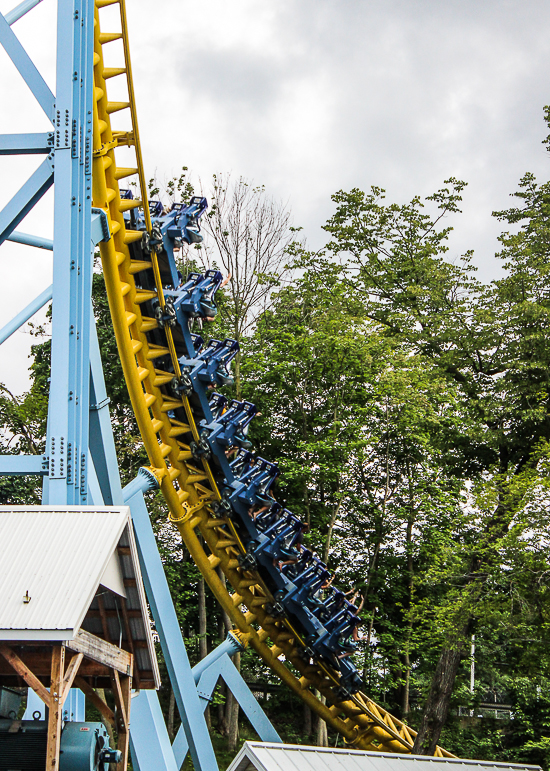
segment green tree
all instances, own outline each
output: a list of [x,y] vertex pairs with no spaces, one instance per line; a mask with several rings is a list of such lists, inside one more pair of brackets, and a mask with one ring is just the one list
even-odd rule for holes
[[549,283],[548,261],[549,185],[538,186],[531,175],[525,176],[516,195],[522,205],[496,214],[500,220],[520,228],[518,232],[501,236],[504,277],[485,285],[474,279],[470,252],[455,264],[445,260],[450,227],[443,222],[446,215],[458,213],[464,183],[453,179],[423,202],[418,196],[407,205],[385,204],[383,190],[340,192],[335,195],[336,211],[325,227],[332,237],[329,249],[345,262],[350,286],[362,298],[366,315],[391,337],[411,346],[416,353],[437,367],[459,395],[462,421],[446,434],[445,461],[461,479],[491,481],[495,495],[476,510],[477,524],[466,545],[452,559],[461,559],[460,580],[448,594],[441,654],[437,661],[414,750],[432,755],[448,713],[453,687],[465,646],[474,628],[476,608],[484,592],[486,572],[498,569],[500,540],[507,535],[517,512],[517,499],[512,490],[514,479],[527,470],[536,470],[538,461],[537,445],[549,430],[548,375],[550,360],[548,339]]
[[[356,586],[365,599],[364,615],[368,630],[363,646],[365,677],[376,697],[391,688],[398,691],[399,710],[408,713],[412,646],[410,608],[413,597],[416,573],[424,571],[437,543],[434,534],[460,516],[461,484],[446,470],[442,458],[445,436],[462,419],[454,389],[435,367],[413,353],[411,345],[397,344],[365,316],[363,306],[342,276],[339,266],[322,256],[297,251],[294,267],[301,276],[274,296],[273,307],[260,317],[255,335],[248,343],[243,369],[245,396],[258,404],[263,414],[252,434],[265,456],[277,459],[283,471],[278,498],[310,524],[309,543],[338,574],[338,583],[346,589]],[[376,614],[377,644],[374,652],[373,622]],[[382,683],[377,673],[384,667],[389,673]]]

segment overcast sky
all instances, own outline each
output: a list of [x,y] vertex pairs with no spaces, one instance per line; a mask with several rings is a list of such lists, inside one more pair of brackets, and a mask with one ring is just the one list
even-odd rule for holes
[[[148,176],[167,179],[185,165],[205,181],[215,172],[228,172],[266,186],[269,193],[288,202],[312,247],[319,248],[325,242],[321,227],[334,209],[329,196],[339,189],[385,187],[389,199],[404,202],[417,193],[427,196],[451,175],[468,181],[462,215],[457,219],[450,257],[474,248],[482,279],[489,280],[495,273],[494,255],[499,224],[491,219],[491,210],[506,207],[521,175],[531,170],[542,180],[549,176],[550,158],[540,143],[546,134],[542,107],[550,101],[550,4],[541,0],[276,0],[211,0],[205,4],[180,0],[127,0],[131,47],[144,159]],[[35,253],[18,245],[3,245],[0,254],[0,327],[51,281],[51,259],[42,251]],[[0,57],[1,132],[48,129],[3,53]],[[53,87],[54,1],[46,0],[14,27]],[[29,336],[22,331],[4,345],[0,359],[0,377],[18,391],[25,387]],[[4,204],[20,175],[36,166],[36,159],[1,159],[0,204]],[[20,230],[50,234],[48,199]],[[0,10],[7,12],[13,3],[0,0]]]

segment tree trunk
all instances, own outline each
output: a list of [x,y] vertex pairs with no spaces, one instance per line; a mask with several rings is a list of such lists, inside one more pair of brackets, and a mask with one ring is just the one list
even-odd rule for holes
[[[224,734],[228,740],[228,748],[235,748],[238,740],[238,718],[239,706],[229,689],[222,682],[222,687],[226,695],[226,701],[222,708],[223,716],[219,711],[220,732]],[[220,636],[223,640],[232,627],[231,620],[226,611],[222,608],[221,613]],[[235,654],[233,661],[238,669],[240,669],[240,654]],[[217,571],[221,581],[226,584],[225,576],[219,567]]]
[[239,351],[236,355],[234,361],[234,378],[236,398],[239,400],[241,399],[241,352]]
[[333,509],[329,522],[327,530],[327,534],[326,539],[323,550],[323,562],[328,565],[328,561],[330,552],[331,541],[334,527],[341,507],[341,501],[336,504],[336,505]]
[[[218,729],[219,733],[223,736],[227,736],[227,727],[225,715],[226,713],[226,704],[222,703],[217,705],[218,717]],[[226,702],[229,697],[229,692],[222,680],[219,686],[219,692],[220,696],[226,695]]]
[[[217,705],[218,727],[219,733],[223,736],[227,735],[225,715],[225,703],[221,703]],[[218,634],[221,641],[223,641],[225,635],[226,625],[223,615],[219,617],[218,626]],[[222,679],[219,685],[219,692],[220,696],[227,695],[227,689]]]
[[404,680],[402,698],[402,717],[406,718],[410,710],[410,657],[408,649],[406,649],[404,655]]
[[175,741],[174,740],[174,729],[175,707],[175,697],[174,692],[172,688],[170,688],[169,706],[168,715],[168,723],[167,728],[169,737],[171,742]]
[[312,712],[308,705],[304,703],[303,708],[303,733],[305,737],[309,739],[312,733]]
[[[412,750],[413,754],[433,755],[448,714],[452,691],[466,640],[470,641],[473,625],[472,611],[467,611],[457,625],[454,645],[447,645],[442,651],[434,675],[424,710],[420,727]],[[479,541],[478,552],[472,556],[468,572],[469,578],[467,583],[471,587],[482,569],[487,569],[497,558],[490,548],[507,532],[513,514],[505,505],[505,491],[500,494],[500,499],[494,514],[485,526],[483,536]],[[470,587],[469,607],[473,608],[481,590],[479,583],[473,592]]]
[[[322,747],[328,747],[328,738],[326,722],[318,716],[316,716],[316,745]],[[323,704],[326,703],[325,697],[320,695],[318,691],[316,691],[316,694]]]
[[[407,472],[409,480],[409,499],[410,511],[407,524],[406,541],[407,561],[408,583],[408,606],[410,611],[413,601],[414,578],[413,547],[413,528],[416,517],[414,509],[414,494],[410,482],[411,478],[409,466],[407,461]],[[409,612],[404,654],[404,663],[405,673],[402,700],[402,715],[405,719],[410,710],[410,652],[412,637],[412,619]]]
[[[198,599],[199,621],[199,656],[200,660],[204,659],[208,654],[207,623],[206,603],[205,582],[202,575],[198,585]],[[211,722],[210,705],[205,708],[205,718],[208,730],[211,731]]]
[[453,687],[460,662],[463,648],[463,639],[468,629],[461,629],[462,634],[457,635],[457,646],[450,648],[444,648],[437,664],[427,701],[423,712],[421,724],[412,749],[412,754],[433,755],[439,740],[441,732],[447,718]]
[[205,584],[204,577],[201,576],[198,586],[199,635],[199,656],[200,660],[204,659],[207,654],[207,620],[206,607]]
[[[236,749],[239,738],[239,704],[232,694],[228,689],[228,693],[226,705],[226,718],[227,728],[228,748],[232,753]],[[236,668],[240,671],[240,662],[241,654],[236,652],[232,658]]]

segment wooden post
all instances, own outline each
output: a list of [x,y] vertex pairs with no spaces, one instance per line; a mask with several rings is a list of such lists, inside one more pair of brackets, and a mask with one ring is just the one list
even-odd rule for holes
[[58,771],[59,763],[62,721],[62,705],[65,651],[64,645],[53,645],[52,650],[50,688],[47,746],[46,761],[46,771]]
[[121,676],[116,670],[112,670],[112,687],[116,705],[117,721],[116,721],[118,737],[117,742],[117,747],[122,753],[122,759],[117,766],[117,771],[126,771],[128,762],[129,742],[131,694],[132,680],[131,676]]

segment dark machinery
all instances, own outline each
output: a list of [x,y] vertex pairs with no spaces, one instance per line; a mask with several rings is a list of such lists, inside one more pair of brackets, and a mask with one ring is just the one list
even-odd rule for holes
[[[0,691],[0,703],[3,715],[7,713],[10,717],[0,717],[0,771],[43,771],[46,761],[48,721],[44,720],[15,720],[21,698],[19,694],[3,687]],[[98,722],[67,722],[62,731],[59,771],[108,771],[110,763],[118,763],[122,758],[122,752],[109,748],[109,737],[105,726]]]

